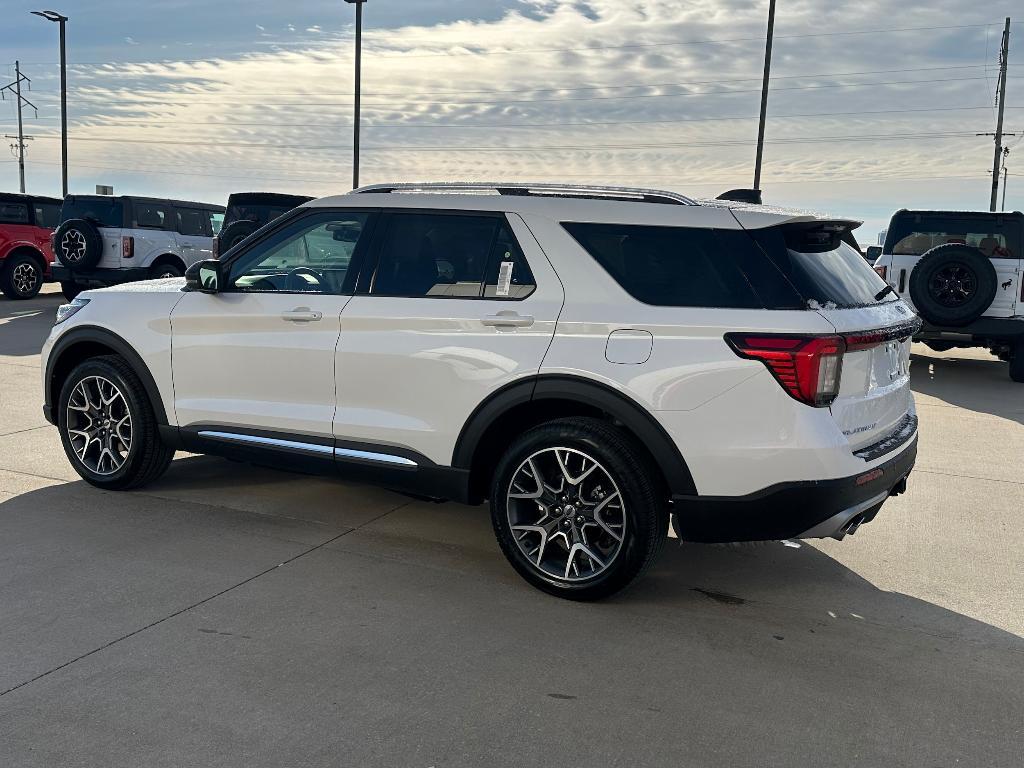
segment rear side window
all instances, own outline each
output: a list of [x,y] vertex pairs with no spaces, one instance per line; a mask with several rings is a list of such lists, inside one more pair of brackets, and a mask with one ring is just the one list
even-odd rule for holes
[[765,256],[745,232],[695,228],[587,223],[563,223],[564,227],[627,292],[639,301],[652,305],[731,308],[801,308],[804,304],[794,288]]
[[422,213],[393,213],[388,217],[370,294],[409,297],[481,297],[484,276],[497,244],[498,229],[506,223],[495,216],[453,215]]
[[192,236],[211,236],[210,221],[209,213],[205,211],[193,209],[176,208],[177,232],[183,235]]
[[103,197],[67,197],[61,209],[61,221],[67,221],[73,219],[84,219],[100,227],[123,227],[123,202],[119,199]]
[[54,229],[58,226],[60,218],[60,206],[53,203],[35,203],[35,225],[39,227]]
[[22,203],[0,203],[0,223],[15,224],[29,224],[29,210],[27,205]]
[[901,213],[894,216],[887,233],[886,252],[896,255],[920,255],[935,247],[949,243],[965,244],[977,248],[990,258],[1021,258],[1021,223],[1017,220],[998,216],[984,217],[961,217],[930,214]]

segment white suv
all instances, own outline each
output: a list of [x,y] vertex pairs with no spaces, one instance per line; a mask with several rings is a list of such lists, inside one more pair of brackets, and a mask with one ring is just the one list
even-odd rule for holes
[[182,276],[189,265],[213,257],[213,238],[218,233],[224,217],[224,207],[212,204],[130,196],[68,195],[63,202],[60,223],[52,239],[55,257],[54,278],[60,281],[66,297],[70,299],[89,286],[111,285],[140,280]]
[[842,238],[854,223],[736,203],[698,202],[670,193],[628,189],[528,186],[392,185],[314,201],[268,225],[222,260],[198,263],[182,281],[162,281],[91,291],[62,308],[43,352],[45,414],[59,429],[68,458],[85,480],[107,490],[136,487],[160,477],[178,449],[313,471],[338,471],[409,493],[476,504],[489,499],[497,540],[517,572],[540,589],[575,600],[603,597],[627,585],[653,561],[672,521],[682,539],[713,542],[845,535],[873,518],[888,497],[903,491],[916,456],[917,420],[909,383],[909,343],[918,319]]

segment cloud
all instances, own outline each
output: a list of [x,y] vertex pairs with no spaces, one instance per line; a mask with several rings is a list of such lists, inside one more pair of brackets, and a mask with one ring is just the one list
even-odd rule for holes
[[133,46],[141,44],[132,37],[128,36],[123,39],[128,44]]
[[261,32],[265,32],[266,28],[260,24],[256,24],[256,29]]
[[[639,184],[705,195],[751,184],[765,24],[763,3],[694,0],[684,6],[667,0],[533,0],[516,5],[499,18],[364,30],[364,181],[495,178]],[[829,208],[872,218],[946,190],[953,204],[980,206],[986,199],[992,145],[974,133],[991,129],[991,72],[978,64],[988,38],[990,54],[999,34],[982,26],[996,13],[961,0],[939,0],[926,8],[879,0],[838,8],[823,0],[790,3],[777,28],[764,182],[770,200]],[[264,53],[205,61],[117,64],[77,75],[76,111],[84,125],[74,128],[76,159],[151,170],[164,185],[191,183],[196,197],[218,199],[234,187],[257,184],[319,194],[345,190],[350,158],[352,39],[311,24],[317,41],[291,38]],[[895,17],[901,27],[938,27],[913,33],[835,34],[882,27]],[[1012,77],[1008,105],[1020,105],[1024,88]],[[1007,110],[1011,125],[1024,113]]]

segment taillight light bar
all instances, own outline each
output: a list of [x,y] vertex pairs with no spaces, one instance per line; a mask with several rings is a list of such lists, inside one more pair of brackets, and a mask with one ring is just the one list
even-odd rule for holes
[[130,236],[122,236],[122,258],[132,258],[134,255],[134,238]]
[[726,335],[726,340],[741,357],[758,360],[765,365],[788,394],[799,401],[815,407],[827,407],[838,397],[841,376],[843,356],[847,348],[846,340],[840,336],[810,336],[763,334],[731,333]]

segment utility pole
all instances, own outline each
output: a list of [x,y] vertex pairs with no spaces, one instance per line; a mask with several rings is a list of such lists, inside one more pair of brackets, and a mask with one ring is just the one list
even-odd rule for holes
[[1006,211],[1006,195],[1008,176],[1007,158],[1010,152],[1010,147],[1005,147],[1003,150],[1002,166],[1003,170],[1003,178],[1002,201],[1001,210]]
[[1008,60],[1009,40],[1011,20],[1008,16],[1005,21],[1000,54],[1000,71],[998,105],[997,122],[995,136],[995,144],[990,203],[990,211],[996,211],[998,193],[1000,164],[1002,157],[1002,142]]
[[362,32],[362,7],[366,0],[344,0],[356,6],[355,13],[356,18],[355,33],[355,78],[354,111],[353,120],[354,124],[353,145],[353,189],[359,187],[360,143],[361,107],[361,54]]
[[760,183],[763,152],[771,62],[776,0],[769,0],[769,10],[765,56],[758,136],[753,188],[760,191]]
[[66,44],[65,25],[69,18],[55,11],[50,10],[46,11],[31,11],[31,13],[52,22],[59,23],[60,66],[61,76],[61,135],[62,157],[62,188],[64,198],[68,193],[68,157],[67,144],[68,140],[67,123],[67,85],[66,62]]
[[31,80],[20,72],[20,62],[16,60],[15,65],[16,76],[14,81],[0,89],[0,97],[6,100],[6,92],[10,91],[15,94],[17,105],[18,131],[17,137],[7,135],[6,138],[16,138],[17,142],[14,148],[16,148],[19,166],[20,192],[25,193],[25,172],[24,157],[26,145],[25,141],[33,137],[24,137],[22,110],[23,103],[27,104],[34,109],[38,117],[38,111],[35,105],[21,94],[21,82],[26,82],[31,88]]

